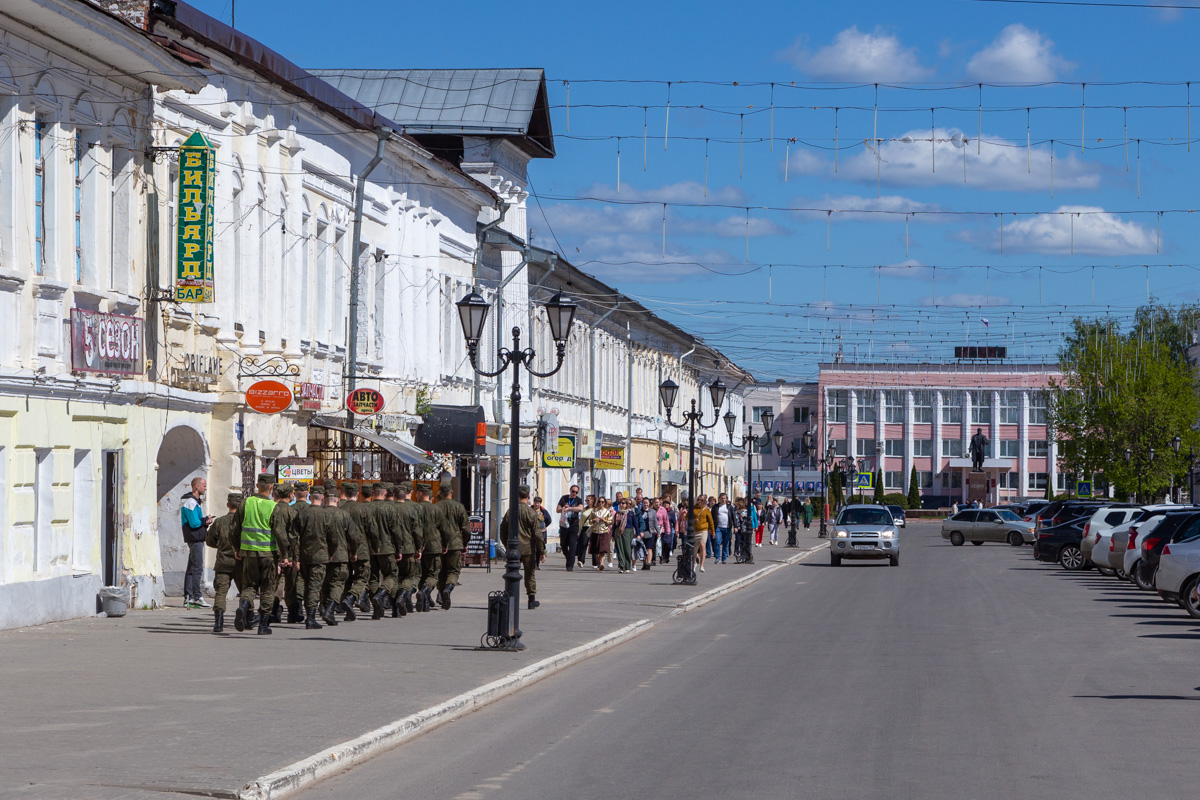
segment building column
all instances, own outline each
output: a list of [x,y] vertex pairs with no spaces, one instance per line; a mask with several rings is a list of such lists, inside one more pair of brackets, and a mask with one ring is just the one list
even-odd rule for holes
[[931,460],[931,470],[935,484],[934,488],[940,491],[942,489],[939,476],[942,472],[942,454],[941,450],[942,430],[942,414],[943,398],[941,390],[934,390],[932,399],[933,407],[933,420],[932,424],[933,438],[933,454]]
[[905,393],[904,418],[904,450],[902,474],[902,493],[907,494],[914,461],[914,421],[915,415],[914,392],[908,389]]
[[884,470],[886,461],[885,426],[886,422],[885,399],[885,395],[884,391],[878,390],[875,398],[876,402],[875,449],[876,454],[880,451],[880,447],[883,446],[885,455],[876,457],[876,470]]
[[1022,391],[1020,399],[1020,406],[1018,432],[1019,443],[1018,447],[1019,489],[1018,496],[1027,496],[1029,492],[1028,475],[1028,425],[1029,391]]
[[858,393],[854,390],[847,390],[847,421],[846,425],[847,451],[847,457],[853,458],[857,459],[856,450],[857,420]]
[[1058,471],[1057,464],[1057,442],[1051,437],[1047,436],[1047,482],[1050,489],[1051,496],[1057,494],[1057,487],[1056,480]]

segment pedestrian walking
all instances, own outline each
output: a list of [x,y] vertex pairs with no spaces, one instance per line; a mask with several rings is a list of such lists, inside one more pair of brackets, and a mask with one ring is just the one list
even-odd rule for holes
[[756,498],[749,503],[748,510],[751,529],[755,538],[755,546],[761,547],[765,525],[765,520],[761,511],[759,502]]
[[[575,547],[575,566],[582,568],[590,547],[590,517],[585,521],[582,513]],[[590,493],[586,498],[584,510],[594,510],[596,506],[596,496]]]
[[252,614],[256,592],[260,600],[258,619],[258,635],[270,634],[270,606],[275,592],[277,573],[276,555],[281,552],[280,542],[287,539],[288,533],[279,529],[286,524],[283,515],[275,516],[276,503],[270,498],[273,482],[269,476],[260,474],[257,484],[257,494],[247,499],[238,512],[237,527],[239,534],[235,557],[241,561],[243,586],[235,616],[235,627],[239,632],[245,630]]
[[806,531],[810,529],[814,516],[814,509],[810,499],[806,497],[801,510],[801,518]]
[[426,487],[420,483],[414,483],[411,495],[411,500],[422,515],[424,536],[421,551],[419,592],[415,593],[416,603],[415,609],[419,612],[428,612],[432,610],[434,592],[441,569],[441,562],[445,546],[443,542],[444,527],[441,520],[441,515],[428,500]]
[[636,532],[635,514],[631,508],[628,500],[623,499],[619,502],[614,525],[614,537],[619,573],[623,574],[633,570],[633,556],[632,545]]
[[735,504],[734,524],[735,540],[735,561],[742,563],[754,563],[751,545],[751,539],[754,529],[752,519],[752,505],[748,504],[744,498],[738,498]]
[[237,513],[244,499],[241,493],[230,493],[227,497],[227,513],[211,522],[206,532],[205,544],[217,551],[214,566],[214,599],[213,603],[214,619],[213,634],[223,633],[224,616],[227,606],[227,597],[231,584],[235,585],[239,594],[241,590],[240,566],[234,544],[237,534],[235,526]]
[[[707,544],[714,527],[714,522],[712,514],[703,496],[697,498],[694,509],[694,521],[696,562],[700,572],[705,572],[704,565]],[[685,521],[681,520],[682,524],[687,525]]]
[[560,551],[565,555],[567,571],[573,571],[576,560],[575,556],[577,540],[583,503],[579,495],[579,485],[572,485],[569,489],[569,493],[561,497],[556,507],[556,513],[560,514],[559,525]]
[[325,484],[325,511],[327,518],[329,542],[329,556],[318,609],[319,614],[327,626],[335,626],[339,624],[335,614],[336,605],[340,602],[349,576],[349,565],[350,543],[354,537],[351,531],[352,521],[348,512],[339,508],[339,492],[337,482],[330,478]]
[[612,530],[614,513],[607,499],[601,496],[592,510],[591,523],[589,528],[590,546],[593,567],[599,571],[603,571],[607,566],[609,551],[612,544]]
[[[441,483],[439,489],[439,497],[436,505],[441,511],[446,524],[445,528],[447,540],[443,542],[445,548],[437,585],[437,602],[444,611],[451,607],[451,594],[460,581],[463,555],[470,536],[469,525],[469,515],[465,507],[452,497],[452,486],[448,483]],[[544,542],[544,533],[548,516],[543,519],[544,509],[540,509],[540,498],[537,498],[537,505],[534,511],[538,511],[539,531]]]
[[667,507],[669,501],[665,498],[656,498],[652,503],[655,512],[658,529],[658,541],[656,553],[657,563],[665,565],[669,563],[670,555],[670,548],[668,543],[673,537],[673,529]]
[[[309,630],[317,630],[323,627],[316,619],[329,553],[327,534],[327,519],[324,507],[324,490],[320,487],[314,487],[309,497],[311,504],[308,510],[300,516],[299,531],[299,553],[300,569],[297,581],[297,591],[302,595],[305,615],[305,627]],[[240,605],[237,614],[243,614]]]
[[342,484],[342,497],[338,507],[350,516],[354,523],[353,537],[349,543],[349,554],[348,575],[342,595],[337,601],[337,610],[345,613],[345,622],[356,620],[356,606],[367,595],[372,566],[371,553],[371,543],[378,540],[378,532],[374,530],[377,522],[367,503],[358,501],[359,495],[373,495],[373,487],[368,485],[360,486],[356,483],[348,481]]
[[190,490],[181,497],[180,507],[182,531],[184,542],[188,549],[188,562],[185,570],[183,591],[185,608],[211,608],[203,596],[203,577],[205,544],[207,529],[214,519],[211,515],[204,515],[202,507],[206,491],[206,479],[197,476],[190,482]]
[[[524,583],[527,595],[527,605],[530,610],[540,606],[540,602],[536,600],[536,572],[539,565],[545,561],[545,546],[538,533],[540,520],[539,516],[530,504],[530,487],[523,485],[518,488],[518,517],[517,524],[521,561],[524,574]],[[500,539],[507,541],[510,522],[510,512],[506,511],[500,527]]]
[[713,513],[716,529],[716,536],[717,540],[713,548],[715,558],[722,564],[726,563],[730,552],[732,533],[735,521],[734,516],[736,509],[729,501],[726,493],[721,493]]

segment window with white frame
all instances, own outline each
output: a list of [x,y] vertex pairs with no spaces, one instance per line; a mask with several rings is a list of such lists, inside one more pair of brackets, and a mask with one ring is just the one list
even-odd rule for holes
[[1045,491],[1047,484],[1048,474],[1044,472],[1038,473],[1029,473],[1028,478],[1028,489],[1031,490]]
[[999,457],[1004,458],[1019,458],[1020,444],[1020,440],[1001,440],[999,443]]
[[920,489],[927,489],[933,487],[933,471],[918,471],[917,474]]
[[913,455],[917,457],[929,457],[934,455],[933,439],[920,438],[913,441]]
[[904,440],[902,439],[887,439],[885,442],[885,455],[901,457],[905,455]]
[[85,147],[83,133],[78,127],[75,131],[72,159],[73,191],[73,217],[74,269],[76,282],[81,281],[83,276],[83,246],[82,223],[83,191],[83,174],[81,165],[84,157]]
[[1063,472],[1058,472],[1056,475],[1056,488],[1058,492],[1063,492],[1067,491],[1067,482],[1068,476]]
[[763,414],[769,411],[774,412],[772,406],[754,406],[752,409],[751,422],[755,424],[761,424]]
[[942,488],[961,489],[962,485],[962,476],[960,472],[956,471],[949,471],[941,473],[942,479]]
[[1028,454],[1030,458],[1043,458],[1047,456],[1048,452],[1048,444],[1047,440],[1030,440],[1028,443]]
[[960,392],[954,391],[942,392],[941,420],[943,424],[962,424],[962,396]]
[[34,120],[34,185],[33,190],[34,212],[34,265],[37,276],[45,273],[46,226],[46,210],[53,206],[47,195],[46,157],[50,148],[47,138],[47,125],[39,115]]
[[860,438],[856,440],[855,455],[861,457],[876,457],[876,440],[872,438]]
[[991,407],[992,395],[991,391],[984,390],[970,392],[971,410],[971,424],[976,425],[990,425],[992,418]]
[[901,390],[889,390],[884,392],[885,414],[885,422],[892,424],[902,424],[905,420],[905,392]]
[[933,419],[933,392],[926,390],[920,390],[913,393],[913,409],[914,415],[913,419],[914,423],[932,423]]
[[901,490],[905,488],[903,485],[903,475],[902,471],[884,471],[884,488],[890,490]]
[[950,439],[942,439],[941,453],[943,457],[962,457],[963,450],[962,445],[962,440],[959,438],[952,438]]
[[1000,398],[999,419],[1000,424],[1011,424],[1015,425],[1020,423],[1020,405],[1021,393],[1012,391],[1001,392]]
[[827,393],[827,421],[833,423],[843,423],[847,421],[848,413],[848,390],[832,390]]
[[[314,294],[315,314],[313,336],[313,340],[328,344],[330,340],[329,331],[330,265],[331,256],[328,238],[328,223],[318,220],[315,233],[316,263],[314,282]],[[239,237],[235,231],[234,238],[235,244]]]
[[1029,424],[1034,425],[1042,425],[1046,424],[1046,397],[1044,392],[1039,391],[1029,393]]
[[860,391],[858,394],[856,409],[856,421],[859,423],[866,423],[868,424],[876,422],[877,417],[875,400],[877,395],[872,391]]
[[998,487],[1004,489],[1019,490],[1019,473],[1015,472],[1003,472],[998,477]]
[[846,450],[847,448],[847,439],[830,439],[829,444],[833,446],[835,457],[840,457],[844,458],[847,454]]

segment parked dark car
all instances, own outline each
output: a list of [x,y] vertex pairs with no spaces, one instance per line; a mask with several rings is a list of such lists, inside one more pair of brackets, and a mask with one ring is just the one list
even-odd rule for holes
[[1103,505],[1102,501],[1078,500],[1059,500],[1049,504],[1036,513],[1035,522],[1035,532],[1045,528],[1052,528],[1074,519],[1084,516],[1090,516],[1095,510]]
[[1158,525],[1143,541],[1139,566],[1134,577],[1139,588],[1150,591],[1154,591],[1154,576],[1157,571],[1162,551],[1168,543],[1183,541],[1197,535],[1200,530],[1200,511],[1191,509],[1186,511],[1168,513]]
[[1058,563],[1065,569],[1075,571],[1084,569],[1087,563],[1080,549],[1080,544],[1087,518],[1081,516],[1057,526],[1044,528],[1038,532],[1034,545],[1034,555],[1037,560],[1049,563]]

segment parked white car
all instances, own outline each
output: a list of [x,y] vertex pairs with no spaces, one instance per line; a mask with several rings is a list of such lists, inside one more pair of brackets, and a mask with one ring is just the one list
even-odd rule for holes
[[[1127,522],[1109,530],[1108,567],[1117,572],[1117,577],[1124,579],[1129,579],[1124,566],[1125,557],[1129,547],[1129,532],[1131,527],[1136,527],[1141,522],[1156,517],[1161,517],[1169,511],[1176,510],[1181,507],[1173,504],[1157,504],[1142,507],[1141,513],[1135,516]],[[1097,550],[1093,549],[1093,555],[1097,554]]]
[[1160,596],[1168,602],[1177,602],[1191,617],[1200,618],[1200,599],[1197,595],[1197,589],[1200,584],[1200,535],[1187,540],[1168,544],[1163,550],[1155,578],[1155,586]]
[[1102,573],[1111,575],[1113,571],[1108,565],[1109,536],[1114,528],[1128,522],[1141,515],[1141,507],[1123,505],[1121,506],[1107,506],[1097,509],[1086,524],[1080,546],[1082,555],[1096,565]]
[[[1165,513],[1147,517],[1135,524],[1130,530],[1130,538],[1132,543],[1125,551],[1122,570],[1129,576],[1133,576],[1141,558],[1141,547],[1144,539],[1165,519]],[[1173,506],[1172,510],[1177,510],[1179,506]]]

